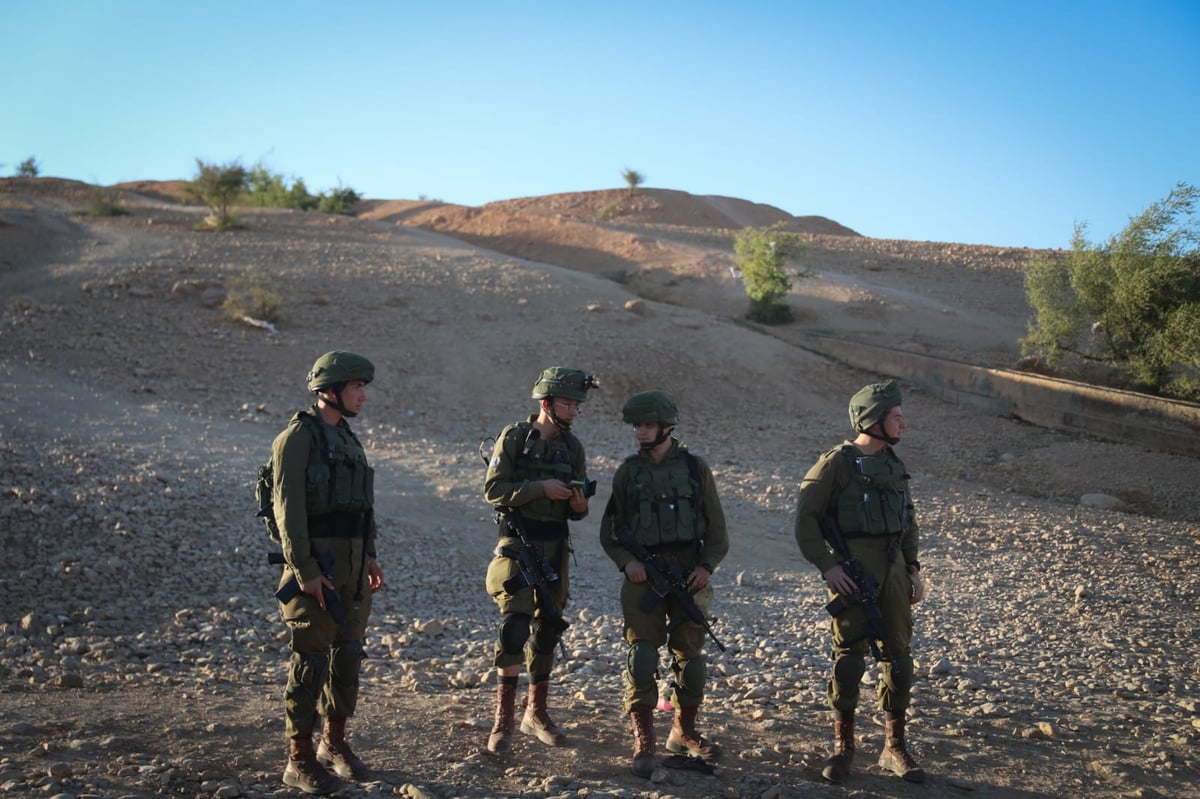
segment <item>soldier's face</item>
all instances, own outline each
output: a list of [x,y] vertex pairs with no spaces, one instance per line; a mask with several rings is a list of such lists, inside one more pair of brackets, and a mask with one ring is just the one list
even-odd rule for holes
[[644,422],[634,425],[635,435],[639,444],[648,444],[654,442],[658,437],[660,430],[660,423],[656,422]]
[[888,411],[881,423],[882,430],[885,435],[894,439],[899,440],[906,429],[906,425],[901,407],[897,406]]
[[552,398],[552,403],[555,414],[565,423],[569,425],[581,411],[581,404],[579,401],[567,399],[559,397]]
[[355,380],[347,383],[342,392],[341,398],[343,406],[351,412],[356,414],[360,412],[362,407],[366,400],[366,382],[359,380]]

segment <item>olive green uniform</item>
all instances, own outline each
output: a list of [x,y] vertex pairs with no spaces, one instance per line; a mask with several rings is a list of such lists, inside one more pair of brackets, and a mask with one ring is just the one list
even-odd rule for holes
[[[616,532],[628,524],[636,541],[661,556],[670,565],[679,564],[685,577],[699,564],[712,573],[727,554],[729,545],[725,519],[711,470],[703,460],[690,454],[673,438],[664,458],[656,464],[647,453],[639,452],[620,464],[614,476],[613,489],[600,525],[600,540],[605,552],[621,571],[636,557],[617,542]],[[641,611],[641,602],[651,587],[648,582],[634,584],[626,578],[622,583],[621,598],[626,640],[630,646],[625,673],[625,710],[629,713],[636,705],[653,707],[658,699],[656,676],[659,649],[666,643],[672,655],[673,701],[680,709],[697,707],[703,702],[706,677],[705,628],[688,617],[677,599],[661,599],[647,612]],[[697,605],[706,615],[714,594],[711,583],[693,595]],[[668,620],[675,626],[668,636]]]
[[[804,557],[823,574],[840,563],[822,536],[818,523],[833,514],[852,555],[861,562],[866,573],[874,575],[880,583],[879,607],[882,614],[888,653],[881,662],[882,672],[878,692],[881,710],[902,714],[909,706],[914,671],[910,647],[913,625],[910,600],[913,588],[908,567],[918,565],[918,533],[905,466],[889,445],[874,455],[865,455],[850,441],[824,454],[806,474],[800,488],[795,521],[795,536]],[[831,620],[833,671],[828,688],[829,707],[844,714],[856,709],[868,645],[865,614],[860,604],[853,604]]]
[[286,564],[280,583],[281,588],[294,576],[301,584],[321,577],[317,553],[332,555],[331,581],[347,613],[347,622],[340,627],[312,595],[299,593],[279,608],[289,629],[291,654],[285,704],[288,737],[312,734],[317,716],[344,717],[353,715],[357,703],[363,639],[371,606],[371,593],[366,584],[367,558],[376,556],[376,530],[373,513],[373,474],[361,445],[344,419],[335,426],[323,422],[315,405],[306,412],[316,420],[305,422],[298,413],[273,442],[272,460],[275,478],[273,502]]
[[[496,441],[485,479],[484,498],[493,506],[513,509],[518,513],[532,544],[556,571],[560,579],[556,598],[560,612],[565,609],[569,595],[568,558],[570,550],[568,521],[582,519],[586,514],[572,511],[567,500],[551,500],[544,496],[541,481],[555,478],[567,484],[574,480],[587,480],[584,447],[572,433],[562,432],[543,438],[533,426],[536,415],[527,420],[506,427]],[[525,663],[532,682],[545,680],[553,668],[555,647],[561,634],[541,624],[543,609],[539,607],[533,586],[525,586],[510,594],[504,587],[504,583],[520,573],[518,561],[503,553],[521,548],[521,543],[501,520],[498,531],[499,539],[486,576],[486,589],[498,606],[502,615],[501,627],[494,648],[494,665],[499,668]]]

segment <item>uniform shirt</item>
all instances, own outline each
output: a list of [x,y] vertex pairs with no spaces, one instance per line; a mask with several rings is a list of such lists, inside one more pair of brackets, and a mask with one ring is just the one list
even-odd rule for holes
[[[568,500],[547,501],[534,507],[541,507],[548,503],[552,509],[544,513],[530,513],[529,504],[545,498],[541,480],[517,477],[517,460],[526,444],[526,438],[520,425],[507,426],[496,441],[485,480],[484,499],[493,506],[516,508],[530,521],[562,522],[583,519],[587,513],[576,513],[570,509]],[[582,443],[572,435],[576,443],[575,451],[571,454],[570,475],[563,475],[565,483],[573,479],[586,479],[586,458]],[[541,449],[547,447],[561,447],[569,452],[564,433],[559,432],[551,437],[540,437],[530,445]],[[531,426],[537,417],[531,415],[527,421]]]
[[[307,486],[307,470],[314,457],[314,451],[319,445],[317,437],[302,423],[293,423],[281,432],[273,442],[274,496],[275,515],[280,532],[284,558],[302,584],[321,577],[320,567],[312,553],[308,527]],[[353,436],[345,419],[341,419],[337,426],[326,424],[314,405],[307,412],[316,416],[317,424],[321,425],[329,446],[336,452],[365,463],[365,453],[359,442]],[[370,514],[370,523],[366,542],[368,555],[374,557],[376,552],[376,529],[374,514]]]
[[[839,558],[830,551],[820,531],[819,524],[839,495],[853,479],[849,466],[839,447],[826,453],[809,469],[801,483],[797,504],[794,534],[803,556],[817,568],[822,574],[840,563]],[[919,536],[915,514],[909,512],[907,526],[900,534],[900,550],[906,563],[917,563]],[[904,466],[891,447],[887,446],[871,457],[887,457]],[[857,453],[858,449],[851,441],[844,441],[842,447],[851,446]],[[879,536],[885,540],[891,541],[890,536]],[[868,539],[856,538],[855,543]]]
[[[698,491],[701,498],[702,544],[696,558],[696,564],[705,564],[714,571],[728,553],[729,543],[725,519],[711,470],[701,458],[692,454],[695,459],[700,486]],[[600,527],[601,545],[608,556],[622,572],[626,565],[637,559],[616,541],[616,530],[631,520],[635,512],[628,505],[631,478],[628,464],[623,462],[614,475],[612,493],[606,506]],[[663,460],[685,457],[678,440],[672,437],[670,446]],[[644,451],[637,454],[645,461],[652,460]]]

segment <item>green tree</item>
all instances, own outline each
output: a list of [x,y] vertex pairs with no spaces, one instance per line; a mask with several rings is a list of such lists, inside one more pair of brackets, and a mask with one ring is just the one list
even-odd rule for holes
[[231,210],[234,204],[248,188],[248,171],[236,161],[221,165],[207,163],[197,157],[197,175],[182,187],[185,196],[203,202],[213,213],[207,221],[209,227],[218,230],[223,230],[232,226],[237,220]]
[[1184,399],[1200,400],[1200,221],[1194,213],[1200,190],[1180,182],[1165,199],[1154,203],[1102,246],[1086,240],[1086,225],[1076,225],[1071,251],[1063,257],[1036,258],[1026,266],[1024,277],[1027,299],[1035,315],[1021,344],[1023,353],[1040,356],[1048,365],[1072,372],[1089,362],[1106,364],[1136,388]]
[[[737,265],[741,272],[746,292],[751,304],[747,318],[766,324],[781,324],[792,320],[792,313],[784,299],[792,285],[792,276],[785,268],[785,264],[802,256],[805,251],[805,241],[801,235],[785,230],[783,221],[766,228],[746,228],[737,234],[734,246]],[[801,272],[799,276],[806,277],[808,272]]]
[[645,176],[636,170],[629,168],[625,168],[621,173],[623,178],[627,184],[630,196],[634,195],[638,186],[644,183]]
[[29,178],[37,177],[40,173],[40,167],[34,156],[30,156],[19,164],[15,175],[16,177]]

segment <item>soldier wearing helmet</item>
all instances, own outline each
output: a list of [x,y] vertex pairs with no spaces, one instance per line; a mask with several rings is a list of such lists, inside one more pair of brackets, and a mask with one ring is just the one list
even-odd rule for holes
[[[289,630],[291,651],[285,700],[285,718],[289,752],[283,783],[309,793],[328,794],[342,785],[327,766],[346,779],[362,781],[370,777],[369,768],[355,756],[345,739],[346,723],[355,711],[365,631],[373,593],[382,588],[384,577],[376,558],[376,528],[373,510],[373,470],[368,466],[364,449],[345,420],[358,414],[366,400],[366,387],[374,378],[374,365],[365,357],[346,351],[331,351],[319,357],[308,374],[307,387],[317,398],[311,407],[294,415],[288,427],[274,439],[272,454],[274,510],[286,564],[280,582],[281,588],[295,577],[302,591],[279,607]],[[325,589],[335,590],[348,617],[338,624],[326,606]],[[318,715],[325,719],[319,749],[314,751],[313,738]],[[332,569],[324,572],[319,560],[332,558]]]
[[[485,479],[484,498],[495,507],[511,510],[520,520],[531,543],[559,576],[556,600],[560,612],[568,598],[569,521],[580,520],[588,513],[588,498],[594,491],[594,483],[587,479],[584,447],[570,429],[589,390],[599,385],[594,377],[576,369],[553,367],[543,370],[534,383],[531,397],[538,402],[538,413],[503,429],[494,444]],[[547,703],[550,677],[562,629],[544,617],[533,586],[527,585],[509,592],[504,585],[520,574],[519,564],[512,556],[523,544],[499,517],[499,539],[487,572],[486,588],[500,609],[501,620],[493,651],[498,678],[496,718],[486,746],[493,754],[509,751],[515,722],[515,697],[522,664],[529,670],[529,694],[520,729],[550,746],[563,746],[565,737],[548,714]]]
[[[918,559],[918,532],[906,468],[893,449],[906,430],[898,382],[891,380],[866,385],[849,400],[849,418],[856,437],[825,453],[807,473],[800,486],[795,522],[795,536],[804,557],[820,570],[831,597],[851,597],[858,588],[822,532],[821,525],[835,523],[852,557],[880,584],[878,605],[886,638],[875,642],[880,652],[881,675],[878,696],[886,718],[886,740],[878,765],[911,782],[924,782],[925,776],[905,747],[905,721],[913,680],[913,662],[910,646],[913,628],[912,605],[922,601],[925,590]],[[821,772],[828,781],[839,783],[848,775],[855,751],[854,716],[871,635],[863,603],[853,602],[831,620],[834,662],[827,695],[834,721],[834,751]]]
[[624,708],[631,718],[634,737],[633,774],[648,778],[655,772],[653,710],[658,699],[659,650],[666,644],[671,654],[671,701],[676,713],[666,745],[666,750],[715,761],[721,749],[698,733],[695,726],[706,683],[705,628],[690,618],[678,601],[669,597],[651,600],[645,565],[618,542],[618,531],[628,530],[634,540],[685,576],[698,608],[707,615],[714,593],[709,579],[728,552],[729,544],[724,516],[710,467],[672,435],[679,421],[677,406],[664,391],[653,390],[632,394],[622,408],[623,421],[633,426],[639,449],[618,467],[600,528],[601,545],[624,576],[620,597],[627,645]]

